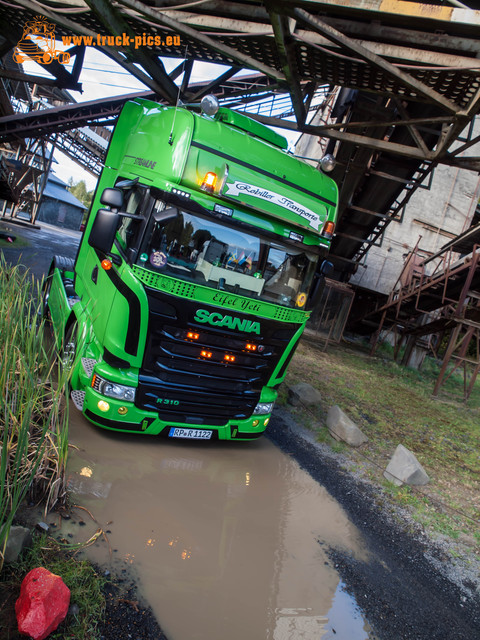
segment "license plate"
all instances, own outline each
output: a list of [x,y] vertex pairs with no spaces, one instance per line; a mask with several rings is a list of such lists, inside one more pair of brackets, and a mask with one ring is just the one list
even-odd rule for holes
[[169,432],[169,437],[181,438],[194,439],[210,439],[212,435],[212,430],[189,429],[181,428],[176,428],[172,427]]

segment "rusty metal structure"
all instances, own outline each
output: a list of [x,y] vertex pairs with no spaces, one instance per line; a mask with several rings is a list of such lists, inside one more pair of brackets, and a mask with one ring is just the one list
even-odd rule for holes
[[383,330],[389,330],[395,337],[395,357],[399,355],[400,347],[406,346],[401,364],[408,365],[415,347],[421,340],[423,348],[428,347],[436,357],[440,347],[447,338],[442,366],[432,394],[437,395],[443,383],[459,368],[463,369],[464,399],[468,400],[480,368],[480,225],[478,224],[446,244],[435,255],[423,255],[418,245],[405,262],[405,267],[387,301],[365,315],[361,321],[372,322],[377,328],[372,344],[373,354]]

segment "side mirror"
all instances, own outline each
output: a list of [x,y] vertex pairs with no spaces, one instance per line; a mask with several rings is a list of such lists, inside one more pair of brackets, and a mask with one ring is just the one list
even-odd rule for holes
[[320,273],[324,276],[328,276],[332,273],[334,269],[334,264],[326,260],[324,260],[321,265],[320,269]]
[[334,270],[334,266],[331,262],[324,260],[321,265],[319,271],[315,274],[315,278],[313,286],[307,302],[306,309],[308,311],[314,310],[318,305],[322,297],[325,286],[325,277],[331,274]]
[[[117,213],[106,209],[99,209],[96,216],[88,239],[88,244],[95,249],[96,249],[105,254],[111,251],[118,225],[119,217]],[[113,189],[107,189],[104,191],[116,191]]]
[[115,188],[105,188],[100,198],[100,202],[104,205],[109,206],[113,209],[120,210],[123,206],[124,199],[122,190]]
[[178,209],[175,207],[169,207],[161,211],[156,211],[153,213],[153,217],[156,222],[161,222],[165,224],[170,221],[176,218],[178,214]]

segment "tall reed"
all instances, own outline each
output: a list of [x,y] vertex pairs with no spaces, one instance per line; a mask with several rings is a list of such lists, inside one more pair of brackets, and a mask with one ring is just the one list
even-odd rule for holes
[[65,497],[65,471],[68,443],[68,404],[64,399],[66,381],[46,345],[44,320],[39,320],[41,286],[20,266],[8,266],[2,256],[0,256],[0,467],[0,570],[3,565],[3,555],[11,526],[19,506],[26,497],[44,503],[46,511]]

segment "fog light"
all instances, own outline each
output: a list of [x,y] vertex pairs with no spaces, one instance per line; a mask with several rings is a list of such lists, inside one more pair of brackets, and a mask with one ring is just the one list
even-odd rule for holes
[[100,400],[97,405],[100,411],[105,412],[109,410],[110,408],[110,406],[108,402],[101,400]]
[[259,421],[260,420],[256,419],[252,422],[252,426],[254,427],[258,426],[259,422]]
[[128,408],[124,406],[122,406],[118,408],[118,412],[120,415],[124,415],[127,414],[128,410]]

